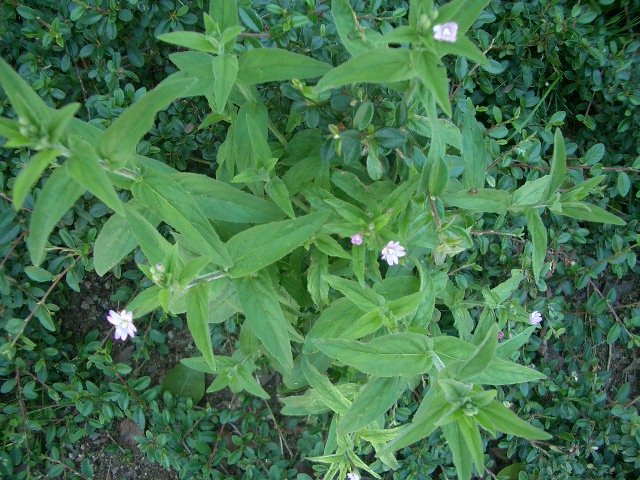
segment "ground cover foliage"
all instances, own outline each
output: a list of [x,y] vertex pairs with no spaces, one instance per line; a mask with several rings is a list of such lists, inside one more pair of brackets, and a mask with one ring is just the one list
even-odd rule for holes
[[[135,442],[108,447],[123,461],[136,461],[135,451],[184,478],[306,478],[352,472],[395,479],[468,477],[472,472],[486,478],[635,478],[640,472],[638,397],[638,198],[639,2],[596,1],[583,3],[552,1],[491,2],[470,21],[466,47],[442,58],[445,69],[423,68],[417,77],[400,67],[368,69],[366,74],[333,68],[386,43],[383,54],[396,61],[422,41],[402,26],[427,27],[417,9],[426,2],[295,2],[237,2],[240,30],[227,32],[225,71],[234,71],[232,55],[239,55],[238,75],[207,97],[170,98],[134,144],[145,181],[179,193],[192,187],[212,223],[232,256],[231,279],[217,292],[198,286],[186,301],[168,287],[186,287],[211,262],[225,266],[224,249],[184,242],[208,226],[174,219],[160,226],[161,237],[144,231],[128,249],[104,241],[113,213],[133,197],[153,212],[151,192],[120,179],[116,199],[92,183],[57,214],[51,237],[34,235],[37,202],[54,173],[70,167],[33,142],[42,132],[13,129],[5,122],[0,133],[15,140],[1,149],[0,276],[2,474],[11,478],[91,478],[100,473],[89,455],[78,455],[75,446],[131,421]],[[127,1],[4,2],[0,10],[1,55],[51,108],[79,103],[56,118],[61,125],[73,114],[101,132],[158,85],[169,98],[179,88],[164,79],[203,57],[176,54],[186,37],[169,32],[216,30],[202,18],[204,13],[232,27],[205,2]],[[366,363],[340,353],[340,348],[367,345],[372,336],[420,342],[423,349],[452,352],[436,342],[469,341],[457,349],[472,352],[435,379],[431,358],[393,365],[388,375],[369,379]],[[242,254],[252,225],[286,221],[287,216],[309,219],[290,247],[271,257],[268,249],[247,260]],[[501,432],[477,415],[492,397],[553,437],[547,440],[528,440]],[[286,71],[286,57],[254,91],[247,52],[274,47],[318,60]],[[253,291],[269,288],[270,311],[297,329],[274,344],[247,310],[253,296],[245,278],[255,278]],[[112,339],[104,315],[147,291],[145,301],[132,304],[139,330],[129,349]],[[204,174],[253,193],[251,214],[229,201],[226,212],[204,194],[213,187],[185,174]],[[147,368],[178,348],[178,359],[197,355],[192,345],[177,345],[176,335],[190,339],[194,318],[204,317],[208,335],[193,333],[203,358],[158,372]],[[445,390],[454,423],[429,431],[422,401]],[[88,321],[80,300],[88,280],[100,282],[94,270],[117,287],[98,298],[104,311]],[[498,350],[506,360],[534,367],[505,379],[487,379],[486,368]],[[370,316],[359,332],[316,331],[349,315],[353,307]],[[379,263],[380,250],[390,240],[400,240],[409,253],[397,266]],[[119,167],[129,162],[117,141],[102,141],[100,153]],[[33,192],[16,179],[40,150],[41,171],[33,176]],[[476,421],[486,430],[467,444],[450,427],[475,428]],[[383,398],[372,411],[362,408],[361,386]],[[21,108],[3,95],[0,114],[11,119]],[[535,329],[527,321],[533,310],[541,311],[544,321]],[[288,235],[278,223],[276,233],[260,230],[260,237]],[[298,387],[308,382],[313,388],[300,401]],[[127,211],[154,227],[160,220]],[[314,473],[303,459],[321,456]],[[361,233],[364,245],[352,245],[348,237]],[[423,49],[447,47],[430,39]],[[64,136],[54,124],[48,138]],[[413,444],[411,432],[429,434]]]

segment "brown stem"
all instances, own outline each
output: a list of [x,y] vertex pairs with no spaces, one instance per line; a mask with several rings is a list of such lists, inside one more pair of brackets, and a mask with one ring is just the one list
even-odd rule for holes
[[9,250],[0,263],[0,270],[4,266],[10,256],[17,246],[22,240],[29,230],[27,229],[15,240]]
[[31,477],[30,470],[30,465],[31,453],[29,443],[29,431],[27,425],[27,417],[25,405],[24,400],[22,394],[22,387],[20,373],[17,366],[15,369],[15,376],[17,384],[19,400],[19,403],[22,415],[23,428],[25,439],[25,444],[27,456],[27,460],[26,464],[28,473],[28,477]]

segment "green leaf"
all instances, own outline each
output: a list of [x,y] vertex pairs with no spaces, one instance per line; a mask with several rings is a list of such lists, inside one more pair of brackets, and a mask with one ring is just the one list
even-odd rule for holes
[[76,180],[69,176],[64,168],[57,168],[48,179],[36,201],[30,223],[28,239],[27,243],[32,262],[36,267],[41,264],[45,256],[45,247],[49,236],[57,223],[68,210],[74,205],[76,201],[85,190]]
[[487,153],[484,142],[483,131],[475,116],[475,109],[470,99],[467,100],[467,110],[464,115],[463,120],[464,123],[462,132],[463,140],[463,147],[462,154],[465,165],[462,177],[463,186],[468,189],[481,189],[484,185],[487,163],[486,159]]
[[462,364],[455,378],[465,380],[471,377],[475,377],[485,371],[493,359],[498,341],[498,328],[495,323],[488,331],[483,341],[467,359]]
[[394,405],[405,390],[407,386],[407,380],[401,377],[372,377],[362,388],[358,394],[354,399],[350,407],[340,419],[337,430],[340,435],[352,433],[357,431],[365,427],[383,415]]
[[631,183],[628,174],[623,171],[618,172],[618,176],[616,185],[619,193],[623,197],[627,195],[631,187]]
[[280,82],[294,79],[302,79],[319,77],[331,70],[331,66],[307,56],[280,49],[270,48],[263,48],[244,51],[239,57],[239,70],[236,82],[241,85],[250,85],[269,82]]
[[421,79],[423,84],[432,94],[443,111],[447,116],[451,117],[452,113],[451,105],[449,99],[449,81],[446,69],[442,64],[440,60],[432,51],[426,50],[411,50],[411,60],[417,74]]
[[191,86],[195,85],[196,80],[192,78],[174,78],[170,76],[151,91],[147,92],[133,105],[124,111],[121,116],[116,119],[102,135],[97,144],[97,151],[108,160],[112,169],[124,167],[135,151],[135,148],[145,133],[153,127],[155,115],[176,99],[184,95]]
[[[111,216],[102,227],[96,239],[94,247],[94,266],[98,275],[102,276],[117,264],[136,247],[138,243],[131,229],[130,224],[125,217],[116,214]],[[132,199],[127,203],[151,223],[151,227],[156,227],[160,222],[158,218],[146,208],[140,206],[138,202]]]
[[409,333],[396,333],[375,338],[368,343],[364,343],[354,340],[330,339],[318,339],[312,340],[321,351],[330,356],[365,373],[383,377],[410,376],[426,373],[432,367],[432,357],[431,353],[432,343],[430,338],[424,335]]
[[579,184],[567,190],[560,195],[560,202],[562,203],[575,202],[581,200],[589,194],[605,179],[606,175],[601,175],[597,177],[590,178]]
[[488,67],[490,66],[490,62],[481,50],[470,40],[466,37],[458,33],[456,42],[434,42],[437,54],[440,58],[446,55],[450,55],[463,56],[483,66]]
[[489,4],[490,0],[454,0],[447,3],[438,9],[438,14],[437,21],[440,25],[450,21],[455,21],[458,25],[458,36],[464,35],[473,24],[484,8]]
[[310,263],[307,275],[307,288],[314,303],[319,306],[323,306],[328,302],[329,286],[328,282],[326,278],[328,274],[328,256],[324,253],[316,249],[314,249],[311,255]]
[[505,214],[511,202],[511,196],[509,192],[503,190],[493,189],[476,189],[472,188],[468,190],[462,190],[456,193],[446,193],[442,194],[441,198],[445,205],[459,208],[473,212],[483,212],[496,213],[501,215]]
[[547,252],[547,231],[536,208],[526,208],[525,211],[528,232],[533,245],[532,260],[532,268],[536,282],[540,280],[540,275],[544,266],[544,262]]
[[441,392],[436,393],[436,388],[430,388],[427,393],[423,398],[419,408],[413,418],[410,424],[401,427],[400,433],[384,447],[381,453],[395,451],[403,448],[407,446],[431,435],[438,427],[436,423],[450,410],[450,406],[445,399]]
[[302,363],[304,374],[307,380],[321,398],[324,403],[333,411],[343,416],[348,410],[351,404],[329,380],[326,376],[321,374],[306,358],[303,358]]
[[27,120],[30,125],[38,127],[42,133],[49,124],[51,115],[51,110],[40,97],[17,72],[16,73],[6,61],[0,58],[0,82],[5,92],[18,116]]
[[[323,397],[318,393],[318,389],[313,388],[307,390],[304,395],[285,397],[280,399],[285,405],[281,410],[280,414],[294,416],[302,416],[315,415],[327,412],[331,410],[323,400]],[[359,385],[352,383],[342,383],[334,386],[334,387],[342,397],[346,399],[355,396],[359,389]],[[338,396],[334,394],[339,404],[345,403]]]
[[73,178],[85,188],[118,214],[124,215],[123,205],[110,179],[100,163],[98,156],[93,147],[83,140],[76,138],[70,142],[70,148],[71,154],[67,162],[65,162],[64,167]]
[[549,434],[533,426],[521,419],[514,413],[505,407],[498,401],[494,401],[481,408],[481,411],[489,416],[496,429],[504,433],[514,435],[533,440],[547,440],[553,437]]
[[215,79],[214,88],[214,96],[217,109],[217,113],[222,114],[225,110],[226,104],[230,93],[235,83],[239,69],[237,56],[229,54],[228,55],[216,56],[213,60],[213,70]]
[[[141,247],[150,264],[154,265],[163,262],[166,256],[170,253],[172,246],[167,240],[162,237],[153,224],[150,223],[143,215],[138,212],[130,202],[124,205],[128,226],[128,230],[123,224],[118,224],[114,226],[114,230],[118,227],[127,235],[129,235],[129,231],[133,233],[137,242]],[[105,240],[105,247],[109,246],[106,238]],[[109,264],[112,259],[108,262],[104,262]]]
[[384,297],[378,294],[369,288],[361,286],[358,282],[344,279],[333,275],[328,275],[327,280],[332,287],[338,290],[362,310],[367,311],[378,307],[384,305],[385,301]]
[[483,457],[484,451],[482,441],[478,427],[475,421],[471,417],[465,416],[461,416],[457,423],[458,430],[471,454],[477,473],[482,474],[484,471],[484,462]]
[[245,276],[271,264],[280,259],[308,240],[330,218],[330,212],[325,210],[317,212],[290,220],[255,226],[239,233],[227,241],[227,247],[230,255],[233,260],[233,266],[229,271],[229,275],[233,278]]
[[245,192],[236,187],[203,175],[187,173],[179,173],[171,177],[194,198],[207,217],[217,220],[236,223],[266,223],[282,219],[283,215],[280,209],[270,202],[251,194]]
[[187,31],[175,31],[159,35],[157,38],[162,41],[171,44],[187,48],[193,50],[214,53],[218,53],[218,49],[209,41],[206,35],[200,33]]
[[230,389],[235,393],[243,389],[259,398],[265,399],[269,399],[270,395],[264,390],[260,384],[252,374],[252,372],[243,364],[238,364],[235,371],[230,380]]
[[547,192],[551,177],[549,175],[535,180],[529,181],[517,189],[512,195],[512,206],[536,206],[544,204],[547,200],[546,193]]
[[485,371],[478,375],[468,379],[469,382],[480,384],[495,385],[506,385],[520,383],[530,382],[546,378],[546,375],[531,368],[523,366],[513,362],[494,358],[490,363]]
[[265,184],[265,190],[269,196],[281,209],[284,212],[291,218],[295,218],[295,214],[291,202],[289,193],[285,184],[279,177],[275,177]]
[[171,392],[174,397],[184,396],[192,399],[195,405],[203,398],[205,391],[205,374],[201,372],[192,369],[180,363],[172,368],[165,376],[162,381],[162,389]]
[[561,202],[561,212],[553,212],[570,217],[591,222],[611,224],[620,226],[627,225],[625,221],[603,209],[595,205],[582,202]]
[[536,326],[530,326],[515,336],[507,340],[501,341],[498,345],[496,352],[496,357],[507,360],[520,348],[527,343],[531,335],[535,330]]
[[230,266],[232,261],[227,250],[215,230],[201,210],[196,200],[170,176],[159,171],[148,168],[143,172],[143,182],[135,183],[131,190],[137,200],[185,236],[194,252],[211,257],[216,264],[223,266]]
[[278,301],[278,297],[268,273],[264,270],[259,270],[257,274],[235,279],[234,284],[247,321],[250,326],[266,349],[284,368],[289,369],[293,368],[293,361],[288,332],[289,324],[283,314]]
[[48,131],[49,135],[49,142],[53,144],[57,143],[77,111],[80,107],[80,103],[70,103],[59,109],[51,111],[51,116],[52,116]]
[[201,353],[203,358],[212,369],[215,370],[215,361],[209,328],[208,315],[208,298],[209,288],[207,282],[202,282],[190,289],[189,289],[186,296],[187,310],[187,320],[189,329],[196,345]]
[[126,310],[133,312],[133,317],[138,318],[160,308],[161,304],[159,296],[163,288],[157,285],[153,285],[139,293],[134,299],[132,299],[126,307]]
[[227,29],[238,25],[238,10],[236,0],[210,0],[209,7],[209,15],[218,25],[221,32]]
[[547,187],[545,198],[550,198],[553,193],[555,193],[557,189],[561,187],[565,180],[566,176],[566,156],[564,139],[559,129],[556,129],[554,136],[554,146],[551,164],[550,180]]
[[349,84],[364,82],[375,83],[388,83],[411,79],[417,74],[412,68],[410,54],[408,49],[377,48],[352,58],[329,72],[319,81],[316,87],[316,91],[323,91]]
[[472,456],[468,450],[466,443],[460,430],[457,422],[453,422],[441,427],[447,444],[452,453],[454,465],[455,464],[458,480],[470,480],[471,476],[472,462]]
[[333,0],[331,3],[331,13],[341,41],[349,53],[354,56],[364,53],[376,47],[377,42],[381,35],[376,31],[363,27],[359,24],[355,13],[351,7],[348,0]]
[[60,155],[60,151],[53,149],[45,149],[32,156],[30,160],[19,172],[13,187],[13,196],[12,194],[14,208],[17,210],[22,206],[27,195],[49,164]]

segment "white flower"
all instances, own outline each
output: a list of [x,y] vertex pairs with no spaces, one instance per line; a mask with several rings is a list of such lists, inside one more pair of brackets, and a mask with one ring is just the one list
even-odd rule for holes
[[362,245],[363,241],[363,239],[362,234],[358,233],[351,237],[351,242],[352,244],[357,246]]
[[361,477],[360,476],[358,472],[352,472],[347,474],[347,479],[350,480],[360,480]]
[[126,340],[128,336],[133,338],[137,330],[133,323],[132,319],[133,313],[123,310],[119,313],[110,309],[107,319],[109,322],[115,326],[115,339]]
[[451,43],[455,42],[457,38],[458,24],[454,22],[448,22],[441,25],[434,25],[433,29],[434,35],[434,39]]
[[406,255],[404,248],[397,242],[390,241],[382,250],[381,255],[382,259],[387,261],[390,266],[399,264],[398,258]]
[[542,322],[542,316],[539,311],[534,311],[530,314],[529,321],[532,325],[536,325]]

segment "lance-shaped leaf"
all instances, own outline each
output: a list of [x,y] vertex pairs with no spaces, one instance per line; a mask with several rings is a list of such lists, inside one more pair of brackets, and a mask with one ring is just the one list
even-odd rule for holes
[[425,373],[432,367],[432,342],[430,338],[424,335],[412,333],[396,333],[375,338],[366,344],[355,340],[331,339],[315,339],[314,342],[319,349],[327,355],[355,368],[365,373],[385,377],[406,376],[408,377]]
[[[103,226],[96,239],[94,250],[94,266],[98,275],[102,276],[117,264],[138,245],[136,238],[133,234],[129,221],[124,216],[116,215],[112,215]],[[160,222],[156,215],[140,205],[135,199],[131,199],[127,204],[133,207],[139,213],[151,223],[152,228],[156,227]]]
[[213,69],[215,81],[214,84],[214,96],[217,109],[217,113],[222,114],[225,110],[227,100],[236,80],[238,72],[238,60],[236,55],[226,54],[228,55],[216,56],[213,60]]
[[484,461],[483,456],[484,450],[482,441],[477,423],[471,417],[463,415],[456,422],[459,431],[472,457],[476,472],[481,473],[484,471]]
[[465,167],[462,178],[463,186],[468,189],[481,189],[484,185],[487,163],[486,158],[487,154],[484,142],[483,130],[475,117],[475,109],[470,99],[467,102],[467,110],[464,115],[464,121],[462,134],[463,140],[463,151],[462,151]]
[[496,352],[496,357],[507,360],[520,348],[528,342],[529,338],[536,328],[535,326],[530,326],[515,336],[506,340],[501,341],[498,346]]
[[44,127],[48,126],[51,115],[51,110],[42,99],[27,83],[21,76],[12,69],[6,61],[0,58],[0,82],[5,92],[18,116],[24,118],[31,125],[39,127],[43,133]]
[[485,371],[494,357],[498,339],[498,328],[495,323],[488,331],[484,340],[466,360],[462,364],[455,378],[463,380],[476,376]]
[[236,223],[265,223],[283,219],[283,215],[281,210],[272,203],[256,196],[245,192],[236,187],[203,175],[187,173],[181,173],[173,175],[174,180],[186,190],[197,202],[203,212],[208,217],[213,219]]
[[353,302],[356,306],[365,311],[371,310],[384,305],[385,301],[384,297],[378,294],[366,286],[362,286],[357,282],[332,275],[327,276],[327,280],[332,287],[339,291]]
[[172,245],[165,239],[160,234],[155,227],[141,214],[135,208],[130,202],[124,205],[127,220],[130,230],[133,234],[137,242],[141,247],[144,254],[152,265],[162,262],[172,249]]
[[408,49],[377,48],[352,58],[329,72],[317,83],[316,90],[322,91],[343,86],[349,84],[364,82],[373,83],[387,83],[411,79],[416,75],[411,63],[410,53]]
[[[327,412],[331,410],[323,400],[317,389],[308,389],[304,395],[285,397],[280,400],[285,404],[280,413],[284,415],[297,416],[302,416],[315,415]],[[360,386],[354,383],[342,383],[334,386],[338,390],[339,394],[346,399],[354,397],[359,390]],[[342,404],[342,399],[338,401]]]
[[563,203],[576,202],[581,200],[592,192],[606,177],[604,174],[596,177],[590,178],[579,184],[567,190],[560,195],[560,202]]
[[533,245],[532,258],[532,268],[536,282],[539,281],[547,251],[547,231],[543,223],[537,208],[528,207],[525,211],[528,232]]
[[139,293],[138,295],[128,303],[125,310],[133,312],[133,317],[138,318],[160,308],[161,304],[159,296],[163,288],[158,285],[154,285]]
[[51,162],[60,155],[60,151],[53,149],[45,149],[33,155],[28,163],[20,171],[15,181],[12,194],[14,208],[17,210],[21,207],[28,193],[35,184],[40,176]]
[[441,427],[447,444],[452,453],[454,465],[455,464],[458,480],[470,480],[471,476],[472,462],[472,456],[469,451],[462,432],[460,430],[457,422],[453,422]]
[[305,358],[303,358],[302,363],[303,372],[309,383],[314,389],[328,407],[335,412],[342,415],[347,412],[351,404],[333,384],[329,380],[326,376],[322,374]]
[[32,262],[35,266],[39,266],[44,259],[46,242],[56,224],[71,207],[85,190],[64,168],[58,168],[51,174],[36,201],[30,223],[27,245],[30,253]]
[[381,35],[376,31],[363,27],[359,24],[355,13],[351,7],[348,0],[333,0],[331,3],[331,12],[334,22],[342,43],[352,56],[355,56],[375,48]]
[[107,174],[100,163],[97,154],[92,146],[83,140],[77,137],[70,141],[71,156],[65,164],[65,167],[70,175],[87,190],[97,197],[109,207],[119,214],[124,216],[124,211],[122,203]]
[[238,13],[237,2],[234,0],[211,0],[209,4],[209,15],[218,25],[221,32],[228,28],[233,27],[238,25]]
[[199,207],[195,199],[170,176],[158,171],[149,168],[144,171],[143,177],[144,181],[133,185],[132,192],[137,200],[185,236],[188,243],[193,250],[201,255],[210,256],[215,263],[222,266],[230,266],[232,262],[225,246],[210,223]]
[[437,56],[432,51],[424,50],[411,50],[411,59],[416,72],[422,81],[424,87],[430,91],[446,115],[451,116],[452,112],[451,105],[449,99],[449,82],[446,69]]
[[300,54],[281,49],[263,48],[244,51],[238,58],[239,66],[237,81],[239,85],[250,85],[275,81],[286,81],[294,78],[298,79],[313,78],[321,76],[331,70],[331,66],[325,63]]
[[218,53],[218,49],[210,42],[206,35],[200,33],[187,31],[176,31],[159,35],[157,38],[164,42],[198,51],[214,53]]
[[358,394],[354,399],[350,407],[339,420],[338,426],[337,430],[339,434],[346,434],[357,431],[365,427],[383,415],[390,408],[394,405],[405,390],[407,385],[407,379],[400,377],[372,377],[362,388]]
[[452,0],[438,9],[438,13],[437,22],[441,24],[451,21],[455,21],[458,25],[458,35],[462,35],[466,33],[483,10],[491,0]]
[[125,110],[121,116],[117,118],[101,136],[97,145],[98,152],[109,161],[112,169],[122,168],[135,152],[135,148],[145,133],[152,128],[155,115],[176,99],[184,95],[187,90],[197,82],[193,78],[174,78],[170,76],[155,88],[145,94],[132,106]]
[[514,435],[533,440],[547,440],[551,438],[551,435],[533,426],[521,419],[513,412],[497,401],[492,402],[479,409],[488,416],[491,420],[496,429],[504,433]]
[[209,328],[208,315],[208,299],[209,287],[206,282],[202,282],[187,291],[186,299],[187,307],[187,321],[189,329],[196,345],[202,354],[203,358],[212,369],[215,370],[215,361]]
[[278,301],[278,297],[269,274],[263,269],[255,275],[249,275],[242,278],[235,278],[234,284],[247,321],[249,325],[269,353],[286,369],[292,369],[293,361],[288,332],[289,324],[283,314]]
[[511,202],[511,196],[509,192],[503,190],[493,189],[479,189],[471,188],[467,190],[462,190],[456,193],[443,194],[441,198],[445,205],[455,207],[473,212],[485,212],[501,214],[505,214]]
[[554,213],[585,221],[618,225],[626,225],[626,222],[615,215],[595,205],[583,202],[562,202],[559,209],[553,209]]
[[233,262],[233,267],[229,270],[229,274],[232,278],[245,276],[257,271],[277,261],[311,238],[330,217],[330,211],[321,211],[293,219],[253,227],[245,230],[232,237],[227,243],[228,250]]
[[564,139],[560,129],[556,129],[554,136],[554,145],[551,166],[550,179],[545,194],[545,198],[549,198],[564,182],[566,177],[566,156]]
[[458,32],[456,42],[434,42],[437,54],[440,58],[446,55],[464,56],[472,61],[487,67],[491,64],[484,54],[473,42],[463,35]]

